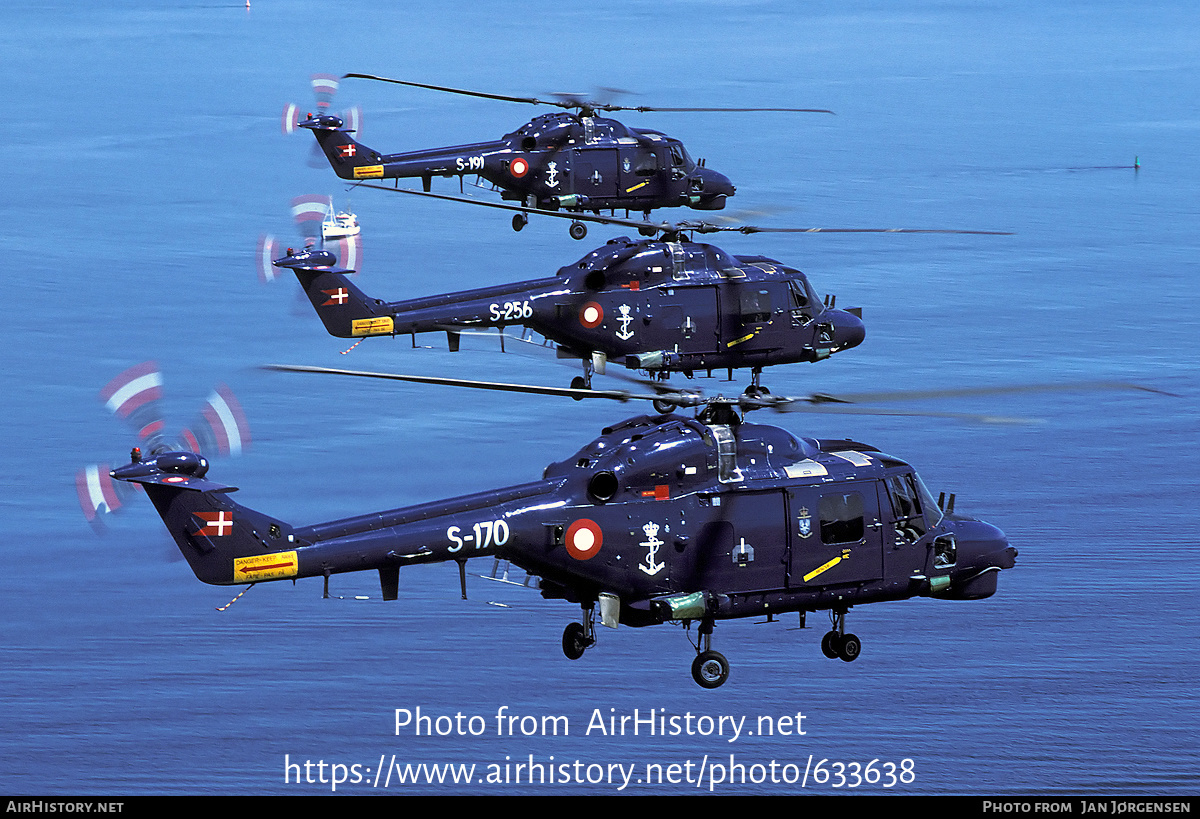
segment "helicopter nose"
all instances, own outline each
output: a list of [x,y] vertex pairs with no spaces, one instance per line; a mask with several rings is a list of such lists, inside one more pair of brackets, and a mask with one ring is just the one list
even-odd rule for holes
[[949,589],[942,595],[951,599],[983,599],[995,593],[1000,570],[1014,568],[1018,552],[1009,542],[1003,531],[985,522],[973,520],[958,520],[954,527],[957,538],[956,565],[952,575]]
[[834,328],[834,342],[833,350],[838,351],[848,349],[858,346],[865,338],[865,326],[859,315],[853,312],[842,310],[831,310],[831,317]]
[[736,188],[726,176],[718,172],[703,168],[704,189],[706,196],[732,196],[736,193]]
[[962,532],[958,553],[958,564],[968,570],[977,570],[993,568],[1002,569],[1014,568],[1018,552],[1010,544],[1004,532],[993,525],[980,521],[970,521]]

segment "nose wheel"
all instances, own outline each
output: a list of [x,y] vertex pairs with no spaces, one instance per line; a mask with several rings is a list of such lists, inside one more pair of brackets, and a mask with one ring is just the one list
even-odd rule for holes
[[728,679],[729,671],[729,664],[726,658],[718,652],[709,650],[698,653],[692,665],[692,674],[695,681],[703,688],[712,689],[719,687]]
[[587,227],[583,222],[575,221],[571,223],[569,230],[569,235],[574,239],[581,240],[587,236]]
[[697,684],[706,689],[714,689],[719,687],[727,681],[730,669],[727,659],[720,653],[711,649],[711,637],[714,624],[711,619],[705,619],[700,622],[699,633],[700,640],[697,646],[697,655],[692,664],[691,670],[693,678]]

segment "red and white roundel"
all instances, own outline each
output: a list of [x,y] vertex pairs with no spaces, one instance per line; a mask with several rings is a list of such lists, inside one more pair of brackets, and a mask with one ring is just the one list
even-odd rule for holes
[[587,560],[598,554],[603,542],[603,534],[598,524],[588,519],[579,519],[569,526],[566,533],[565,543],[568,553],[577,560]]
[[598,326],[603,322],[604,316],[604,312],[601,305],[593,301],[584,304],[579,313],[579,318],[580,322],[585,328],[592,329]]
[[529,169],[529,164],[525,159],[517,157],[510,163],[510,172],[515,178],[520,178],[526,175]]

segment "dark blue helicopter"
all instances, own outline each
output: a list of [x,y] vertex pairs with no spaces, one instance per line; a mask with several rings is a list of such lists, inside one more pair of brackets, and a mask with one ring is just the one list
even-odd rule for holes
[[909,463],[855,441],[803,439],[777,427],[746,423],[740,412],[790,399],[699,399],[695,396],[625,395],[620,400],[647,399],[701,407],[696,417],[638,416],[603,430],[601,436],[566,459],[549,465],[540,480],[449,500],[298,527],[233,502],[230,488],[207,479],[208,460],[191,452],[154,452],[110,472],[113,479],[142,485],[197,577],[208,584],[230,585],[323,576],[354,571],[377,571],[384,599],[397,599],[401,567],[456,560],[466,597],[465,566],[467,559],[495,555],[539,577],[542,596],[580,604],[583,617],[565,628],[561,647],[568,658],[577,659],[597,640],[596,616],[605,627],[698,623],[693,677],[703,688],[717,688],[728,679],[729,663],[711,644],[715,621],[798,612],[803,626],[807,612],[829,611],[832,626],[820,643],[825,656],[853,662],[862,650],[859,638],[845,630],[845,615],[852,606],[923,596],[949,600],[979,600],[995,593],[1000,571],[1013,567],[1017,553],[997,528],[954,512],[952,504],[934,500]]
[[860,344],[865,335],[860,310],[834,308],[832,299],[820,297],[803,273],[763,256],[732,256],[713,245],[691,242],[679,235],[663,240],[614,239],[550,277],[485,288],[392,302],[369,297],[350,281],[331,253],[321,250],[291,251],[273,264],[293,270],[330,334],[345,338],[447,332],[450,350],[457,350],[460,332],[489,328],[526,327],[557,343],[560,356],[582,359],[585,373],[573,381],[574,388],[590,387],[592,372],[603,372],[609,361],[659,376],[751,368],[751,396],[765,390],[760,383],[761,369],[770,365],[818,361]]
[[[312,131],[338,177],[349,180],[421,178],[425,191],[430,191],[432,177],[476,176],[499,188],[503,199],[521,203],[527,210],[513,215],[513,229],[520,230],[528,223],[528,210],[563,210],[576,213],[623,210],[647,213],[657,208],[684,207],[708,211],[722,209],[736,189],[727,177],[692,159],[682,142],[655,130],[632,128],[596,113],[616,111],[663,112],[775,111],[833,113],[823,109],[771,108],[668,108],[644,106],[624,106],[584,100],[578,95],[560,95],[555,99],[499,95],[352,73],[344,77],[383,81],[407,86],[511,102],[561,107],[568,110],[539,116],[498,140],[385,155],[354,140],[343,118],[326,113],[311,115],[295,124]],[[582,240],[588,231],[582,221],[575,220],[570,227],[571,237]]]

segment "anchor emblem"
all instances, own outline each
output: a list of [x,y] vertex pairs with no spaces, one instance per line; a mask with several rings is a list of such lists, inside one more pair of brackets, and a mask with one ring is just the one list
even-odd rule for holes
[[620,330],[616,333],[616,337],[625,340],[632,338],[634,334],[630,327],[633,321],[633,317],[630,313],[631,308],[627,305],[621,305],[618,309],[619,315],[618,320],[621,326]]
[[639,565],[639,569],[648,575],[653,576],[657,574],[665,567],[665,563],[656,562],[657,550],[666,542],[656,537],[660,529],[658,523],[650,522],[642,527],[647,539],[638,545],[647,547],[648,552],[644,561]]

